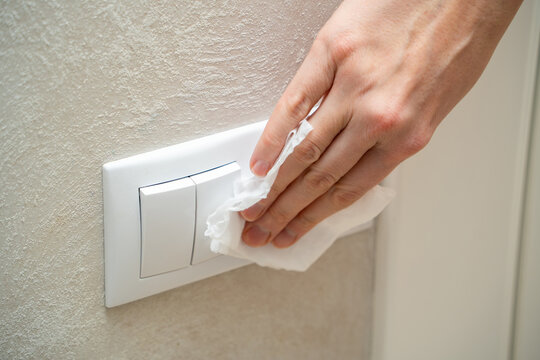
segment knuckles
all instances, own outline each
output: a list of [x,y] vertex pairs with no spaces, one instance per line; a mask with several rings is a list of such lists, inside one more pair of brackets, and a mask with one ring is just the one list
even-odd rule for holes
[[297,234],[301,235],[307,232],[317,224],[317,221],[313,218],[309,216],[304,212],[300,212],[296,217],[294,222],[294,226],[297,233]]
[[423,130],[416,130],[412,135],[407,137],[404,142],[403,149],[406,156],[411,156],[415,154],[424,148],[429,143],[431,136],[430,132]]
[[337,209],[342,209],[351,205],[352,204],[363,195],[363,191],[360,189],[347,189],[340,187],[335,186],[330,193],[330,198],[331,202],[335,207]]
[[345,32],[328,34],[321,31],[317,37],[314,44],[325,47],[331,58],[336,64],[340,63],[351,56],[357,49],[357,42],[355,38],[352,34]]
[[288,115],[292,119],[299,120],[305,117],[310,111],[312,102],[308,95],[302,90],[298,90],[290,93],[285,92],[278,105],[282,107],[284,113]]
[[277,206],[271,206],[267,211],[267,213],[271,220],[271,224],[276,225],[274,224],[278,224],[282,225],[286,224],[291,220],[291,216],[290,215],[284,208]]
[[332,173],[322,170],[310,169],[306,174],[303,179],[303,183],[307,191],[312,194],[318,194],[322,193],[330,188],[336,183],[337,179]]
[[262,137],[261,135],[260,143],[264,149],[280,149],[283,145],[283,143],[272,134],[269,132],[265,132],[265,134],[264,132]]
[[407,116],[403,106],[397,104],[393,104],[389,101],[379,100],[381,101],[372,101],[366,105],[364,111],[366,114],[367,120],[370,122],[371,128],[375,136],[378,137],[382,136],[400,129],[408,123],[409,119]]
[[300,145],[296,147],[293,154],[300,162],[304,164],[309,165],[313,163],[319,159],[322,153],[321,149],[312,139],[311,141],[308,136]]
[[380,100],[382,101],[372,101],[367,104],[363,104],[363,111],[366,115],[372,138],[382,140],[388,140],[396,144],[396,150],[394,155],[402,160],[413,155],[423,149],[430,141],[433,130],[430,125],[430,121],[423,119],[424,114],[419,114],[409,108],[405,101]]

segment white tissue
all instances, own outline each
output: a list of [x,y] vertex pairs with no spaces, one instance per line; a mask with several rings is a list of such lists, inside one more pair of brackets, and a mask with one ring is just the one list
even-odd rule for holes
[[217,210],[208,217],[205,235],[211,238],[211,250],[214,252],[250,260],[261,266],[265,266],[280,269],[299,271],[305,271],[330,247],[337,238],[351,229],[370,221],[382,211],[394,196],[394,191],[388,188],[376,186],[350,206],[338,212],[324,220],[299,239],[293,246],[283,249],[279,249],[270,244],[260,247],[248,247],[241,239],[241,234],[245,222],[238,212],[248,208],[267,196],[281,166],[294,149],[307,135],[313,129],[307,120],[303,120],[297,129],[290,132],[283,150],[273,166],[265,177],[250,176],[241,178],[234,183],[234,196],[221,205]]

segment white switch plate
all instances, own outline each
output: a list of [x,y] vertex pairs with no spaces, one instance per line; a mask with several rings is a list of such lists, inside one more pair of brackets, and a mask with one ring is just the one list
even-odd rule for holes
[[105,306],[113,307],[199,280],[249,264],[248,261],[226,256],[219,256],[198,264],[161,274],[144,278],[140,277],[141,251],[141,236],[139,194],[140,188],[182,178],[213,169],[232,162],[237,162],[244,171],[249,171],[249,158],[266,122],[263,121],[202,138],[105,164],[103,168],[104,224],[105,280]]

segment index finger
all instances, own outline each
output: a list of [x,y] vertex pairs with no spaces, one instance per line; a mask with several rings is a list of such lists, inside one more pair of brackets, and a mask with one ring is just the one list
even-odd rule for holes
[[277,103],[267,124],[255,148],[250,161],[250,166],[253,173],[258,176],[264,176],[274,163],[285,143],[288,133],[298,125],[308,114],[312,108],[331,87],[334,79],[335,67],[325,46],[316,41],[313,45],[304,61]]

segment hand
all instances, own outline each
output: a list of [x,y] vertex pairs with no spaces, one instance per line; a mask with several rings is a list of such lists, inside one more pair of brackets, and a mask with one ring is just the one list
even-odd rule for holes
[[350,205],[381,180],[402,161],[425,147],[437,126],[479,78],[503,33],[520,5],[520,1],[472,0],[366,0],[345,0],[321,30],[305,60],[278,102],[258,143],[251,158],[251,170],[257,175],[264,176],[279,154],[289,131],[297,126],[319,99],[325,98],[310,121],[314,129],[284,163],[267,198],[240,213],[247,220],[242,236],[245,243],[252,246],[262,246],[271,241],[277,247],[288,247],[319,222],[334,213]]

